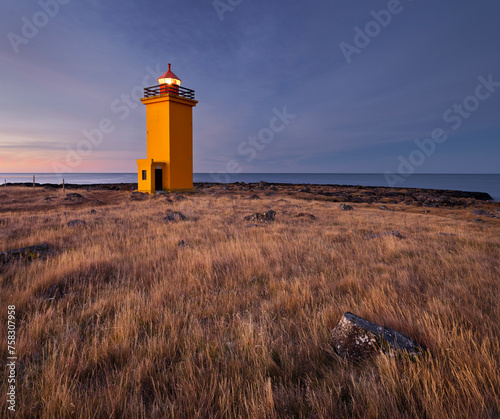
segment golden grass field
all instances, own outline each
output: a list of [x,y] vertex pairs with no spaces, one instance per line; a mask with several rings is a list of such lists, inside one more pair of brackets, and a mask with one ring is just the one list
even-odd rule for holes
[[[381,211],[376,204],[354,204],[354,211],[340,211],[338,202],[299,199],[292,195],[261,195],[261,200],[248,200],[243,193],[215,196],[208,190],[171,203],[161,194],[134,201],[128,191],[79,191],[85,198],[74,203],[64,201],[64,192],[16,187],[0,188],[0,251],[47,242],[55,252],[45,260],[9,263],[0,267],[1,299],[1,328],[0,363],[5,367],[7,356],[6,333],[7,305],[16,305],[17,357],[16,411],[18,417],[110,417],[115,418],[198,417],[312,417],[483,418],[500,416],[500,219],[483,217],[485,223],[475,222],[470,208],[427,208],[387,204],[392,211]],[[334,353],[330,331],[346,310],[401,331],[429,349],[431,356],[420,359],[380,356],[355,365],[342,360]],[[244,221],[245,215],[270,209],[276,210],[276,222],[267,224]],[[398,229],[404,238],[389,236],[365,240],[364,235]],[[164,223],[168,209],[181,211],[188,220]],[[66,223],[75,219],[85,220],[88,226],[69,228]],[[5,397],[0,398],[1,417],[9,417]],[[478,207],[499,211],[499,204],[478,203]],[[1,395],[7,394],[6,378],[0,381]],[[312,213],[316,220],[295,216],[301,212]],[[189,247],[177,246],[182,239]]]

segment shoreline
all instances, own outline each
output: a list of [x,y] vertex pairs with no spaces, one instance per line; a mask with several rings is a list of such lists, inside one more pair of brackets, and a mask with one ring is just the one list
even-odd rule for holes
[[[402,201],[407,201],[411,198],[424,197],[442,202],[465,199],[472,199],[480,201],[495,202],[489,193],[455,190],[423,188],[409,188],[382,186],[343,185],[337,184],[285,183],[278,183],[261,181],[252,183],[239,182],[227,183],[203,182],[194,183],[194,190],[181,193],[193,193],[202,192],[208,189],[219,189],[219,192],[257,191],[286,192],[294,192],[299,194],[320,195],[327,197],[343,198],[348,202],[376,202],[377,199],[390,197]],[[135,191],[138,183],[107,183],[105,184],[65,184],[65,189],[75,189],[119,191]],[[62,184],[42,183],[35,183],[35,187],[50,190],[63,188]],[[32,181],[22,183],[7,183],[0,186],[0,190],[4,187],[33,187]],[[425,201],[421,199],[413,199],[413,201]],[[361,201],[363,195],[366,199]],[[368,194],[373,199],[368,199]]]

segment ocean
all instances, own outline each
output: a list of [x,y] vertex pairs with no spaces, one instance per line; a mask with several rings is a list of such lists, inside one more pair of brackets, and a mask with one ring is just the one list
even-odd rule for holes
[[[320,184],[354,185],[371,186],[389,186],[384,174],[341,174],[329,173],[325,174],[317,173],[246,173],[225,175],[206,173],[194,173],[194,182],[241,182],[252,183],[262,181],[273,183]],[[399,183],[394,187],[442,189],[489,193],[495,201],[500,201],[500,174],[414,174],[404,179],[404,183]],[[61,184],[63,176],[66,183],[71,184],[92,184],[137,183],[137,173],[74,173],[61,175],[48,173],[35,174],[36,182],[41,184],[50,183]],[[5,174],[0,174],[0,183],[17,183],[32,182],[33,173]]]

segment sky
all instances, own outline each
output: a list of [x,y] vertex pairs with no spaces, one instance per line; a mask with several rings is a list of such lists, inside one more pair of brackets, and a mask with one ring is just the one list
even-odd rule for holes
[[451,0],[337,0],[333,1],[193,0],[2,0],[0,19],[0,172],[22,173],[136,172],[136,159],[146,158],[146,108],[140,101],[143,87],[153,86],[171,63],[183,86],[195,90],[198,104],[194,109],[194,172],[334,173],[500,173],[500,24],[500,3],[496,0],[476,2]]

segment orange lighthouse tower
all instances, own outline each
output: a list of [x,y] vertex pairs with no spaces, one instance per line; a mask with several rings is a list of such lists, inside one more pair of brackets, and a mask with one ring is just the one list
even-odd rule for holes
[[193,188],[193,133],[192,110],[197,104],[194,91],[181,86],[181,81],[171,70],[171,64],[168,64],[168,71],[158,78],[158,85],[150,87],[144,89],[144,97],[141,101],[146,107],[147,129],[147,159],[137,159],[138,171],[138,190],[142,192],[153,193],[161,191],[188,190]]

